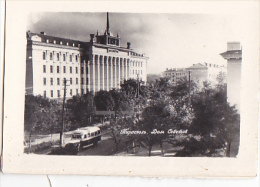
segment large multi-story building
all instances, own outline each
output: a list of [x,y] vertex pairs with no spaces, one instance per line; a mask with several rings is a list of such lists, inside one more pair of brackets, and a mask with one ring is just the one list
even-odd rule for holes
[[193,64],[192,66],[185,68],[174,68],[168,69],[167,67],[166,71],[163,72],[163,76],[169,78],[170,82],[174,84],[178,83],[181,79],[185,79],[189,80],[189,79],[197,83],[201,83],[204,81],[210,81],[213,83],[217,82],[216,81],[216,79],[220,72],[226,74],[226,67],[217,65],[218,64],[207,63],[201,64],[203,63],[199,63],[197,64]]
[[107,12],[107,24],[105,32],[101,36],[97,31],[97,34],[90,34],[90,41],[86,42],[45,35],[44,31],[40,33],[27,32],[27,48],[26,71],[26,94],[40,95],[51,98],[58,98],[63,97],[64,83],[66,79],[67,91],[66,97],[71,97],[78,94],[84,94],[91,91],[95,92],[103,90],[119,89],[121,84],[124,80],[137,79],[146,84],[147,75],[146,70],[148,57],[142,54],[135,52],[131,47],[131,43],[127,41],[127,46],[125,47],[120,46],[120,38],[118,34],[115,36],[110,32],[109,21],[109,16]]

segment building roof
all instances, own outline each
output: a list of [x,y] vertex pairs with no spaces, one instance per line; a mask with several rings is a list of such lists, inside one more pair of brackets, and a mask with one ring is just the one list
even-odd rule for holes
[[196,64],[194,64],[191,66],[185,69],[208,69],[206,66],[200,63]]
[[[69,46],[73,46],[73,42],[75,46],[78,46],[78,44],[82,44],[87,43],[82,41],[69,39],[58,37],[52,36],[40,33],[36,33],[28,31],[27,33],[27,37],[31,37],[36,35],[42,38],[42,42],[46,42],[48,38],[49,42],[50,43],[54,43],[54,39],[56,42],[56,44],[65,45],[69,44]],[[62,41],[62,44],[59,43]]]
[[241,59],[242,57],[242,50],[229,50],[231,51],[227,51],[225,52],[220,54],[223,58],[228,59]]

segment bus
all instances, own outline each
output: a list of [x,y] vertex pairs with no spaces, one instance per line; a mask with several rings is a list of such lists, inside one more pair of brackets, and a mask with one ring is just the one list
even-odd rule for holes
[[85,127],[75,130],[71,135],[71,140],[67,142],[66,141],[65,147],[68,148],[76,148],[78,152],[84,148],[97,145],[97,144],[101,139],[101,131],[99,127]]

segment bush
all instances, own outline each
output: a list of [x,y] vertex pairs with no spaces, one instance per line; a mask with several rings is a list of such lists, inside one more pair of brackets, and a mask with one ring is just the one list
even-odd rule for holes
[[36,153],[45,149],[47,149],[51,147],[54,143],[52,142],[43,142],[41,143],[36,145],[32,145],[31,148],[27,147],[24,149],[24,152],[27,153]]

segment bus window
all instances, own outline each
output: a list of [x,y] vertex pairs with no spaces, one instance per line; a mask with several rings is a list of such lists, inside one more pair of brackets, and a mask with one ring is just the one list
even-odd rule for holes
[[102,131],[98,130],[98,134],[102,133],[100,132]]
[[75,134],[73,134],[72,137],[72,139],[81,139],[81,135]]
[[90,137],[90,133],[88,133],[88,137]]
[[87,138],[87,135],[85,133],[84,138]]
[[95,137],[97,134],[97,130],[95,133]]
[[94,136],[94,133],[91,133],[91,136]]

